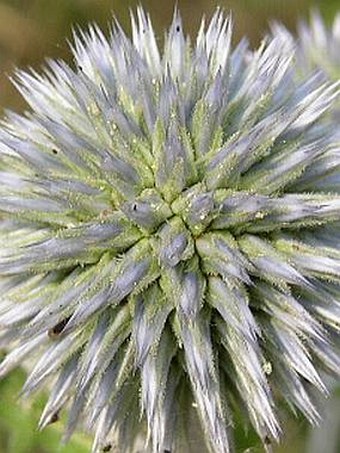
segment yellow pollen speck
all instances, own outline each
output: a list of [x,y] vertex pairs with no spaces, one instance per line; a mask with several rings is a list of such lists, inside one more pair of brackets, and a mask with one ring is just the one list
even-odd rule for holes
[[266,375],[270,375],[272,373],[273,369],[271,362],[267,361],[263,364],[263,370]]

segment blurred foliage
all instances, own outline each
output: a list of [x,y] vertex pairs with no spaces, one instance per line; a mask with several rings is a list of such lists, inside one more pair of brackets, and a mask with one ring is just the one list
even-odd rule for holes
[[63,419],[49,426],[42,432],[37,431],[38,422],[47,398],[43,396],[35,397],[25,401],[18,401],[18,396],[25,380],[25,373],[21,370],[17,370],[10,374],[7,378],[0,382],[0,453],[82,453],[90,451],[91,443],[87,436],[78,434],[72,438],[72,442],[65,446],[60,445],[63,431]]
[[[62,58],[72,62],[67,40],[72,40],[72,27],[79,25],[84,28],[88,22],[97,22],[106,32],[111,18],[114,14],[128,32],[130,30],[129,19],[129,8],[134,9],[139,3],[152,14],[152,18],[160,43],[165,29],[169,26],[175,5],[179,7],[187,32],[194,36],[197,30],[199,22],[203,14],[209,17],[217,6],[233,12],[235,27],[235,41],[239,40],[241,36],[247,35],[253,44],[257,44],[267,31],[269,20],[280,20],[289,28],[294,31],[297,21],[308,16],[311,7],[318,7],[329,23],[340,6],[340,0],[201,0],[175,0],[167,2],[155,0],[0,0],[0,109],[10,109],[21,110],[26,106],[9,80],[16,67],[41,67],[45,58]],[[76,435],[70,444],[63,447],[59,445],[62,435],[62,421],[50,426],[42,433],[37,433],[37,424],[46,399],[43,395],[22,403],[16,401],[24,380],[24,372],[16,371],[0,383],[0,453],[83,453],[90,450],[90,440],[84,435]],[[287,416],[286,423],[288,434],[280,447],[275,448],[275,453],[301,453],[308,450],[304,447],[307,424],[301,419],[293,419]],[[246,434],[241,428],[236,430],[238,451],[250,453],[262,453],[263,449],[256,446],[258,441],[254,433],[250,430]]]

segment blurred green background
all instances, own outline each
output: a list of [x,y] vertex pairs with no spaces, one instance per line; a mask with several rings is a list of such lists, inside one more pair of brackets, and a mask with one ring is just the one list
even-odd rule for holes
[[[233,12],[235,27],[235,41],[244,35],[248,36],[252,44],[256,45],[268,29],[268,22],[273,19],[281,21],[294,32],[298,19],[307,18],[311,8],[316,7],[321,11],[327,22],[331,22],[335,14],[340,8],[340,0],[203,0],[179,0],[175,1],[147,0],[0,0],[0,110],[13,109],[18,111],[25,108],[25,104],[10,83],[9,78],[16,67],[42,67],[45,58],[62,58],[73,61],[66,41],[72,37],[72,26],[77,25],[85,26],[89,22],[97,22],[105,31],[113,14],[118,18],[126,30],[130,31],[129,18],[129,8],[134,9],[139,3],[152,14],[153,23],[161,42],[164,28],[169,25],[175,4],[179,7],[188,34],[195,35],[200,20],[203,14],[210,17],[217,5]],[[30,401],[18,402],[17,398],[24,380],[24,372],[18,369],[0,383],[0,453],[84,453],[90,451],[91,440],[85,435],[77,434],[67,446],[60,446],[62,431],[62,420],[46,429],[43,433],[39,433],[36,428],[45,400],[45,395],[40,395]],[[312,432],[302,419],[294,419],[287,415],[286,424],[288,434],[280,447],[274,448],[275,453],[340,453],[340,442],[336,439],[339,434],[340,398],[335,395],[327,404],[325,427]],[[237,453],[262,453],[263,449],[257,443],[256,436],[239,429],[236,434],[238,449]]]

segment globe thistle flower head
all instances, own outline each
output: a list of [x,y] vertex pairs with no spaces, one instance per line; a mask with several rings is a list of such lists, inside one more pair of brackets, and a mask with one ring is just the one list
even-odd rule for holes
[[[313,9],[309,22],[300,22],[298,29],[297,61],[298,75],[305,78],[312,70],[318,69],[324,75],[325,79],[338,82],[340,74],[340,59],[338,54],[338,50],[340,43],[340,15],[337,14],[331,26],[326,25],[319,11]],[[334,149],[328,152],[323,156],[320,171],[315,174],[315,180],[318,181],[318,174],[323,176],[327,166],[328,177],[322,179],[323,190],[332,190],[339,187],[338,176],[338,171],[340,164],[337,150],[338,144]],[[340,116],[340,105],[338,100],[333,107],[328,117],[328,121],[333,122],[335,131],[334,142],[340,144],[340,137],[337,125],[338,125]],[[280,25],[273,30],[278,32]],[[283,33],[288,33],[284,30]]]
[[244,39],[232,50],[232,27],[230,18],[217,11],[207,26],[203,21],[194,45],[185,37],[177,11],[160,53],[149,17],[140,8],[132,19],[132,40],[115,22],[108,40],[96,26],[74,36],[75,69],[60,61],[50,61],[44,72],[19,72],[15,82],[32,109],[23,116],[9,112],[0,130],[1,174],[0,202],[1,344],[11,350],[0,366],[1,377],[28,358],[36,360],[23,389],[24,396],[46,385],[51,389],[39,426],[47,426],[64,407],[68,413],[65,439],[80,425],[95,431],[94,451],[106,448],[111,439],[118,439],[120,451],[132,451],[138,436],[144,435],[151,452],[197,452],[192,433],[197,421],[208,450],[223,453],[233,450],[232,433],[235,410],[251,423],[265,444],[280,437],[279,400],[302,412],[313,423],[319,421],[311,390],[312,386],[327,393],[320,371],[339,374],[336,340],[339,330],[339,192],[336,185],[324,191],[328,176],[338,170],[330,157],[339,154],[324,118],[339,90],[316,73],[297,84],[294,74],[294,42],[284,30],[265,40],[257,51],[251,53]]
[[333,80],[338,80],[340,75],[340,58],[338,50],[340,43],[340,13],[337,14],[331,26],[326,25],[319,11],[312,11],[309,23],[304,21],[300,23],[298,28],[299,48],[299,55],[302,67],[307,71],[313,68],[321,68],[327,76]]

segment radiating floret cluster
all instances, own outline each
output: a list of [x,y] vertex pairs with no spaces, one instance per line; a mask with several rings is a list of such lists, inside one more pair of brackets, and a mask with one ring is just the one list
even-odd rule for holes
[[24,116],[9,112],[0,129],[0,286],[0,345],[10,350],[0,366],[1,377],[28,358],[34,364],[23,389],[25,395],[43,387],[51,389],[39,426],[47,426],[64,408],[68,415],[65,439],[79,426],[95,432],[94,452],[117,440],[121,452],[133,451],[137,438],[144,437],[151,452],[203,452],[203,442],[212,453],[227,453],[233,450],[232,434],[236,413],[251,423],[265,445],[280,437],[280,405],[283,400],[314,424],[320,419],[313,398],[313,388],[327,394],[322,372],[339,375],[340,285],[340,188],[338,184],[340,151],[328,113],[338,93],[338,86],[325,80],[323,74],[315,71],[302,79],[296,76],[294,39],[281,28],[252,52],[244,39],[233,49],[231,20],[218,10],[207,25],[203,21],[194,44],[186,38],[176,12],[161,53],[149,17],[140,8],[132,22],[132,40],[115,21],[109,39],[95,26],[75,35],[72,49],[76,64],[72,67],[61,61],[50,61],[44,72],[18,72],[15,83],[31,108]]

